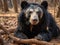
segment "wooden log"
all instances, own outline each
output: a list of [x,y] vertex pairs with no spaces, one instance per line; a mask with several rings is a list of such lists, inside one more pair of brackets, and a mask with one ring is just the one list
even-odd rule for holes
[[54,45],[54,43],[50,43],[45,41],[40,41],[36,39],[23,39],[17,38],[11,35],[8,36],[13,40],[17,42],[15,43],[26,44],[32,44],[43,45]]

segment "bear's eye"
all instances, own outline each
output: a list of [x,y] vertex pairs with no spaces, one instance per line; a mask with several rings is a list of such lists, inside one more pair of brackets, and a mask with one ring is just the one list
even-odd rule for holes
[[31,11],[28,13],[31,14],[33,12]]
[[42,12],[40,11],[35,12],[38,14],[39,14]]

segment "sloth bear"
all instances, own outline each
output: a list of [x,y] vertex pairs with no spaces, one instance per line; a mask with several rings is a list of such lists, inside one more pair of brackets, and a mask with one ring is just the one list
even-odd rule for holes
[[55,21],[49,12],[47,11],[48,3],[46,2],[44,3],[43,1],[41,4],[33,3],[29,3],[26,1],[22,1],[21,6],[21,12],[18,17],[18,26],[16,31],[15,32],[15,36],[19,38],[26,39],[30,39],[34,38],[38,40],[49,41],[54,37],[57,37],[59,33],[58,34],[59,30],[58,26],[57,26]]

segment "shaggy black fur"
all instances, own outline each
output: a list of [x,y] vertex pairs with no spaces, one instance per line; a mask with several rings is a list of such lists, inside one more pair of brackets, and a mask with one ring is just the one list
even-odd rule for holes
[[[52,37],[57,37],[58,36],[58,30],[60,29],[57,27],[55,20],[53,18],[50,13],[48,13],[48,11],[45,8],[43,4],[42,5],[32,3],[28,4],[26,1],[25,2],[24,1],[22,2],[21,7],[22,7],[22,10],[21,13],[19,14],[19,16],[18,16],[18,27],[17,27],[17,31],[15,32],[15,36],[19,38],[22,38],[22,39],[31,39],[31,38],[35,38],[40,40],[49,41],[52,39]],[[26,10],[26,8],[28,8],[29,7],[29,5],[38,5],[39,7],[41,7],[44,13],[42,19],[40,20],[40,23],[34,26],[33,26],[32,31],[30,31],[30,24],[29,23],[28,24],[26,23],[27,20],[25,16],[25,13],[24,10]],[[24,6],[26,7],[24,8]],[[48,29],[47,29],[48,26]],[[24,4],[24,3],[26,3]],[[27,4],[25,5],[25,4]],[[46,7],[47,8],[47,6]],[[27,6],[26,6],[27,5]]]

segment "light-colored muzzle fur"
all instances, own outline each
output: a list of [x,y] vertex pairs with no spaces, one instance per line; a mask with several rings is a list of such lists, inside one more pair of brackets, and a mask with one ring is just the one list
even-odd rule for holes
[[37,14],[35,13],[37,12],[35,12],[31,14],[29,22],[33,25],[35,25],[39,23],[39,18]]

